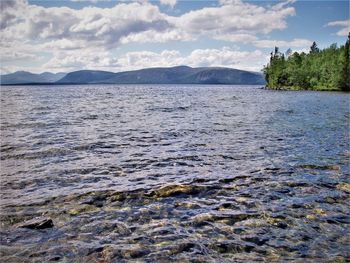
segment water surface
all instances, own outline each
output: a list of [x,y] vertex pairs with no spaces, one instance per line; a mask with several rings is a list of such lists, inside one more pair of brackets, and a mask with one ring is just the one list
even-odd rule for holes
[[[343,93],[295,91],[291,92],[261,90],[256,86],[222,86],[93,85],[89,86],[35,86],[1,87],[1,191],[0,195],[1,215],[1,256],[6,262],[31,261],[94,262],[99,261],[114,262],[139,260],[148,262],[161,261],[248,262],[261,261],[350,260],[349,171],[350,144],[349,139],[349,94]],[[38,216],[50,217],[55,227],[43,229],[31,229],[16,227],[21,223]]]

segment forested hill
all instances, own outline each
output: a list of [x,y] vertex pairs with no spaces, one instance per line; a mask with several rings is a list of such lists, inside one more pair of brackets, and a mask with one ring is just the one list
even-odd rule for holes
[[150,68],[138,70],[114,73],[110,72],[85,70],[68,73],[65,77],[55,83],[56,84],[219,84],[242,85],[258,85],[265,84],[263,76],[261,73],[245,71],[231,68],[211,67],[194,68],[186,66],[176,66],[178,67],[164,68]]
[[285,55],[281,53],[277,46],[271,54],[270,62],[263,69],[266,81],[266,87],[270,89],[283,89],[298,90],[302,89],[309,90],[335,90],[350,91],[350,32],[346,43],[338,48],[336,43],[325,49],[320,50],[315,42],[313,44],[310,48],[310,52],[307,54],[303,52],[299,54],[297,51],[293,53],[289,50]]
[[90,70],[81,70],[68,73],[50,74],[56,77],[60,74],[62,74],[60,79],[47,78],[43,80],[43,76],[50,73],[35,74],[27,72],[17,72],[0,76],[0,85],[32,85],[39,84],[43,85],[82,84],[212,84],[235,85],[261,85],[266,84],[263,75],[259,72],[253,72],[240,70],[231,68],[215,67],[206,67],[194,68],[186,66],[179,66],[168,68],[151,68],[115,73],[114,72]]

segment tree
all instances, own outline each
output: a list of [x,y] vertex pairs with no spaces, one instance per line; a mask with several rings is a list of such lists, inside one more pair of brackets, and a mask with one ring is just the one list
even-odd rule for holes
[[311,47],[310,48],[310,53],[314,54],[315,53],[319,53],[320,50],[319,49],[317,46],[316,42],[314,41]]
[[341,69],[339,82],[338,84],[341,89],[345,91],[350,91],[350,46],[350,31],[346,42],[344,48],[341,61],[342,62],[341,65],[342,65]]
[[321,50],[318,48],[316,42],[313,42],[309,54],[303,52],[299,53],[295,52],[291,54],[290,50],[286,51],[286,56],[280,52],[278,47],[275,47],[271,55],[269,63],[264,67],[263,72],[264,72],[268,88],[277,89],[300,89],[323,90],[339,90],[350,91],[350,32],[345,44],[338,47],[338,45],[334,43],[329,47]]
[[330,49],[335,50],[337,50],[337,43],[333,43],[332,45],[331,43]]

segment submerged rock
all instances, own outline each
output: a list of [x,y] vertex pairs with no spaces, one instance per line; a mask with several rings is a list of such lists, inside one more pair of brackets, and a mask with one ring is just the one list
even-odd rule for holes
[[192,221],[196,223],[201,223],[207,221],[211,221],[215,218],[214,217],[211,213],[202,213],[197,215],[192,218]]
[[350,192],[350,184],[348,183],[340,183],[336,185],[336,187],[339,191],[340,190],[347,192]]
[[45,217],[38,217],[31,219],[21,223],[14,225],[18,228],[22,228],[37,229],[41,229],[50,228],[54,226],[52,219]]
[[96,207],[92,205],[90,205],[84,204],[86,205],[82,205],[74,207],[68,210],[67,213],[72,216],[74,216],[78,215],[82,213],[87,213],[96,211]]
[[163,197],[167,197],[182,194],[189,194],[193,193],[195,189],[192,186],[188,185],[169,185],[167,186],[166,186],[151,192],[150,195],[152,196]]

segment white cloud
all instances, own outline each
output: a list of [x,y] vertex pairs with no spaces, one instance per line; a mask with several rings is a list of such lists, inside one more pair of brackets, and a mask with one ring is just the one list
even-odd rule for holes
[[223,0],[220,7],[211,7],[189,12],[176,19],[172,19],[179,29],[180,28],[186,30],[192,34],[210,36],[221,39],[228,35],[236,35],[240,36],[245,35],[254,35],[258,33],[268,33],[276,29],[283,29],[287,27],[286,18],[295,14],[295,9],[292,7],[286,7],[283,5],[277,5],[273,6],[268,9],[257,5],[242,2],[238,0]]
[[129,34],[129,35],[121,38],[120,43],[122,44],[126,44],[131,42],[142,43],[152,42],[163,43],[171,41],[194,41],[195,39],[193,36],[184,31],[176,29],[170,29],[162,32],[158,32],[154,30],[149,30],[138,33]]
[[256,50],[252,52],[245,51],[241,51],[227,47],[224,47],[220,49],[198,49],[193,51],[188,57],[184,58],[184,64],[196,67],[197,66],[218,66],[229,67],[246,70],[259,71],[265,63],[266,57],[260,50]]
[[11,19],[6,20],[1,22],[2,28],[2,35],[9,40],[13,35],[21,36],[25,39],[33,41],[40,41],[42,42],[55,40],[66,39],[73,42],[80,42],[85,41],[87,46],[98,46],[101,48],[108,49],[116,47],[120,45],[120,39],[129,35],[151,30],[158,32],[162,32],[172,27],[167,20],[167,16],[161,13],[157,7],[148,3],[120,3],[111,8],[86,7],[80,10],[76,10],[65,7],[58,7],[46,8],[27,4],[21,7],[23,14],[21,20],[18,20],[16,24],[13,24]]
[[0,41],[1,50],[0,48],[0,62],[3,64],[7,64],[12,62],[19,63],[25,61],[37,62],[38,61],[42,59],[43,59],[43,55],[42,51],[44,51],[39,47],[41,46],[34,46],[27,42],[26,41],[14,40],[10,42],[6,42],[6,40],[2,39]]
[[349,34],[350,30],[350,19],[348,20],[342,20],[330,22],[326,25],[329,26],[335,26],[342,27],[336,34],[339,36],[347,36]]
[[151,51],[130,52],[126,54],[122,57],[118,59],[118,64],[123,66],[118,70],[127,70],[143,68],[148,67],[167,67],[172,66],[181,65],[182,59],[180,52],[173,50],[165,50],[160,53],[150,52]]
[[239,34],[225,34],[217,35],[213,37],[214,39],[227,41],[234,42],[248,43],[257,40],[257,38],[255,35],[247,34],[241,33],[243,34],[237,33]]
[[25,12],[24,14],[23,11],[26,7],[27,5],[27,1],[25,0],[1,0],[0,3],[0,9],[1,13],[0,20],[0,28],[1,30],[7,27],[15,25],[24,19]]
[[111,68],[115,66],[115,61],[111,57],[108,51],[101,50],[97,48],[88,48],[77,51],[75,50],[63,50],[55,51],[52,58],[46,63],[42,66],[45,70],[49,70],[54,72],[61,71],[69,71],[83,69],[96,69]]
[[97,3],[99,1],[109,1],[107,0],[71,0],[69,1],[76,2],[86,2]]
[[285,1],[281,1],[280,3],[278,3],[271,8],[277,10],[284,8],[284,7],[290,5],[288,4],[292,4],[296,2],[296,0],[289,0]]
[[[268,33],[273,30],[286,28],[286,18],[295,14],[295,8],[280,4],[267,8],[252,4],[244,3],[239,0],[221,1],[221,6],[216,7],[204,8],[186,13],[179,17],[171,16],[162,13],[157,6],[147,2],[141,3],[137,2],[119,3],[111,8],[88,7],[78,10],[62,7],[56,7],[46,8],[29,4],[24,0],[16,0],[15,5],[10,1],[1,2],[4,7],[4,14],[1,18],[2,37],[10,40],[14,37],[21,37],[26,40],[46,42],[64,39],[78,44],[73,43],[72,45],[80,46],[85,40],[87,46],[94,46],[106,49],[114,48],[126,43],[135,41],[144,42],[187,41],[204,36],[216,39],[237,42],[247,42],[255,40],[257,33]],[[175,4],[175,0],[162,0],[162,3]]]
[[219,0],[220,5],[224,5],[235,4],[240,4],[241,2],[241,0]]
[[299,48],[304,47],[310,47],[312,43],[310,40],[304,39],[294,39],[290,41],[278,40],[257,40],[252,43],[257,47],[262,48],[286,47],[288,48],[297,47]]
[[[113,70],[121,70],[155,66],[172,66],[184,64],[195,66],[221,66],[238,67],[243,69],[258,70],[265,58],[259,50],[250,53],[231,48],[203,49],[198,48],[186,57],[173,50],[164,51],[159,53],[147,52],[130,52],[119,58],[112,58],[113,50],[129,43],[163,43],[171,41],[194,41],[199,38],[208,38],[238,43],[253,43],[258,47],[268,46],[268,40],[258,40],[257,34],[266,34],[274,30],[281,30],[287,27],[286,19],[295,14],[295,9],[289,5],[293,1],[287,1],[267,7],[263,7],[252,3],[243,2],[239,0],[221,0],[219,6],[208,7],[185,13],[180,16],[170,16],[160,11],[158,6],[144,0],[123,2],[119,1],[111,8],[102,8],[90,6],[78,10],[65,7],[52,7],[48,8],[30,4],[25,0],[0,0],[1,11],[0,24],[0,57],[9,60],[34,60],[34,56],[39,56],[43,52],[50,54],[51,59],[42,67],[56,71],[65,71],[83,68],[97,68]],[[161,0],[162,4],[172,6],[176,4],[176,0]],[[293,44],[299,48],[301,40],[295,39]],[[284,46],[284,42],[278,41],[279,46]]]
[[42,50],[53,50],[51,51],[58,50],[74,50],[79,49],[86,48],[86,43],[83,41],[72,41],[68,39],[64,38],[63,39],[55,40],[53,40],[46,42],[40,46],[44,49]]
[[160,0],[160,3],[163,5],[168,5],[172,8],[176,5],[177,1],[178,0]]
[[350,20],[342,20],[340,21],[336,21],[330,22],[326,25],[331,26],[349,26],[350,24]]
[[8,52],[4,53],[1,54],[1,58],[2,62],[4,62],[11,61],[28,59],[33,60],[37,60],[38,58],[36,55],[25,52],[21,52],[10,50]]
[[165,50],[159,53],[148,51],[129,52],[120,57],[113,57],[109,52],[94,50],[80,53],[68,51],[60,51],[55,53],[53,58],[49,62],[44,65],[45,70],[56,71],[68,71],[80,69],[93,69],[108,70],[116,72],[121,71],[132,70],[150,67],[169,67],[181,65],[186,65],[194,67],[204,67],[208,66],[229,67],[254,71],[259,71],[263,65],[267,62],[267,56],[259,50],[251,52],[237,50],[237,48],[224,47],[219,49],[195,49],[187,56],[182,54],[176,50]]

